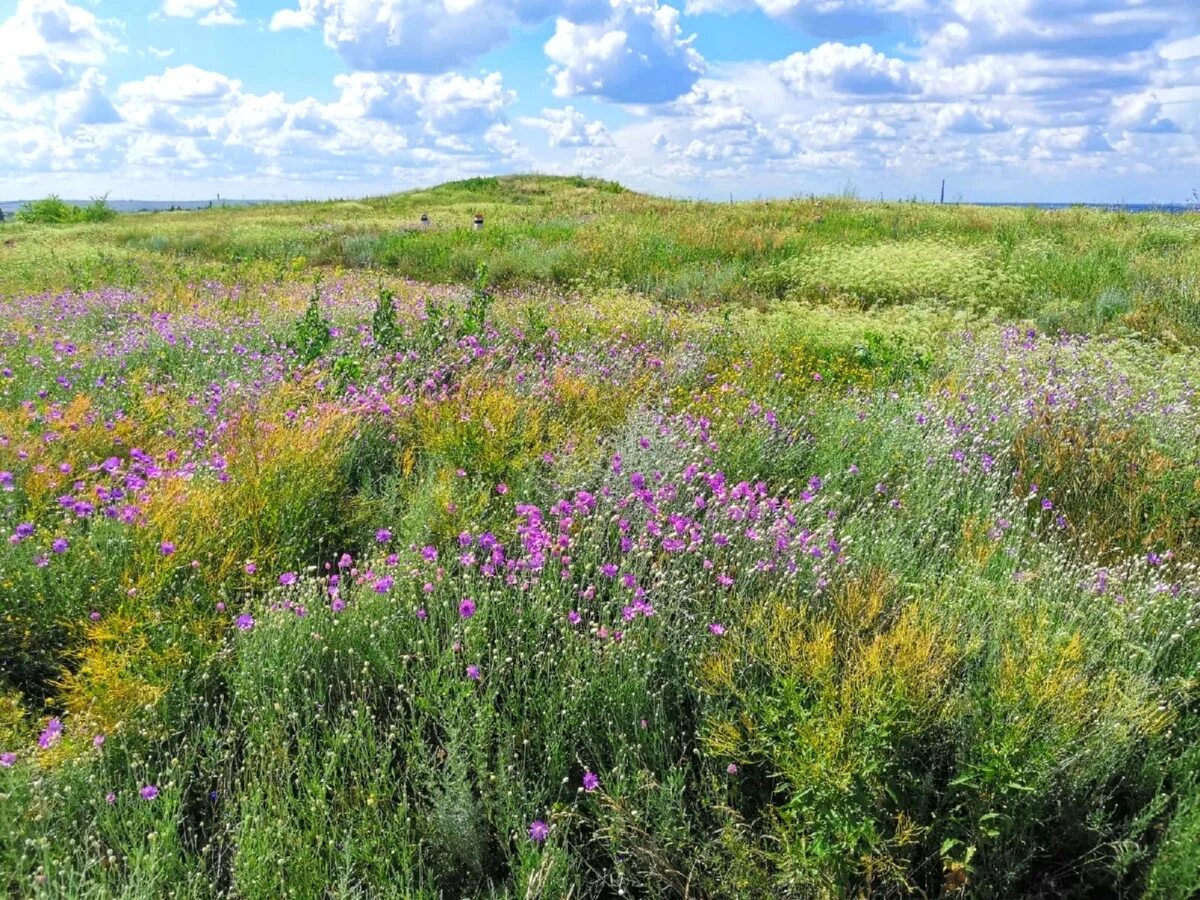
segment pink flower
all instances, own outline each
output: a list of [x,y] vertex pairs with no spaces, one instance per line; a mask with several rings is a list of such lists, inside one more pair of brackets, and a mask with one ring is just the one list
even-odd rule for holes
[[723,624],[714,622],[709,624],[709,629],[712,634],[719,637],[725,634],[726,630]]
[[585,771],[582,780],[583,789],[587,792],[593,792],[599,788],[600,784],[600,779],[596,774],[590,771]]

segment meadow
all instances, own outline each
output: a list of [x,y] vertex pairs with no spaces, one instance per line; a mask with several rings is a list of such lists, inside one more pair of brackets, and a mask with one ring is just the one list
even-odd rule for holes
[[0,224],[0,882],[9,897],[488,898],[1194,897],[1200,880],[1200,215],[872,203],[842,197],[713,205],[653,198],[594,180],[527,176],[462,182],[371,200]]

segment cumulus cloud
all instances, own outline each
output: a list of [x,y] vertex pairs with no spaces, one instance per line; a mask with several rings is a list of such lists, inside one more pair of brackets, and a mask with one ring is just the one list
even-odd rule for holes
[[657,103],[673,99],[687,92],[705,70],[705,61],[692,45],[693,37],[684,37],[676,9],[653,0],[615,0],[611,16],[600,22],[580,24],[561,18],[557,19],[555,33],[545,45],[545,52],[554,64],[549,69],[555,80],[554,94],[561,97],[588,95],[623,103]]
[[398,126],[419,126],[425,133],[433,135],[478,134],[503,119],[505,108],[515,100],[515,93],[504,89],[500,73],[491,73],[482,78],[470,78],[455,74],[430,76],[359,72],[336,77],[334,82],[341,92],[338,108],[346,116],[389,123]]
[[200,106],[218,103],[235,95],[240,90],[240,83],[222,74],[188,64],[167,69],[160,75],[154,75],[121,85],[117,94],[123,101],[155,103],[169,105]]
[[925,0],[689,0],[685,9],[690,15],[711,12],[728,14],[756,8],[769,16],[818,37],[841,38],[876,34],[884,30],[897,20],[926,12],[930,6]]
[[613,143],[611,137],[603,123],[588,118],[572,106],[568,105],[562,109],[544,108],[538,117],[524,117],[519,120],[521,124],[547,132],[549,147],[594,147],[609,146]]
[[55,98],[56,120],[58,127],[63,130],[70,130],[84,126],[108,125],[120,122],[121,118],[104,90],[107,78],[95,68],[90,68],[83,75],[78,86],[74,90],[62,93]]
[[161,11],[164,15],[177,18],[194,19],[201,25],[209,26],[222,25],[237,25],[245,23],[237,14],[236,0],[165,0]]
[[18,0],[16,11],[0,25],[0,88],[35,93],[61,90],[77,83],[86,68],[102,64],[117,43],[90,11],[62,0]]
[[902,60],[884,55],[866,44],[851,47],[840,43],[825,43],[810,51],[795,53],[775,65],[775,70],[784,83],[798,94],[827,93],[846,95],[880,95],[917,93],[920,89],[909,65]]

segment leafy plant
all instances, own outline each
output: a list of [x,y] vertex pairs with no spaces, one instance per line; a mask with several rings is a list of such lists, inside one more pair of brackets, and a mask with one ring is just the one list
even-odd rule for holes
[[319,277],[314,283],[313,291],[304,314],[296,324],[289,345],[299,358],[302,364],[307,365],[319,358],[329,347],[333,340],[330,320],[325,317],[321,308],[321,299],[320,282]]

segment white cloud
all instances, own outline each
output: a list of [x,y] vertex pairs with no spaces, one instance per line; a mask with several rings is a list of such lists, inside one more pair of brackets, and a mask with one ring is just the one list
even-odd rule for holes
[[554,64],[549,68],[555,79],[554,93],[561,98],[587,94],[622,103],[656,103],[671,100],[687,92],[706,69],[704,60],[692,46],[692,37],[683,37],[678,10],[651,0],[615,0],[612,15],[602,22],[579,24],[563,18],[557,19],[555,33],[545,45],[545,52]]
[[316,24],[315,16],[311,10],[301,9],[283,9],[275,12],[269,23],[269,30],[274,32],[291,29],[305,29],[310,28]]
[[921,87],[914,78],[910,65],[899,59],[889,57],[867,45],[849,46],[839,43],[824,43],[810,51],[796,53],[775,64],[774,68],[785,84],[798,94],[877,95],[918,93]]
[[148,54],[157,59],[167,59],[175,53],[175,48],[160,49],[151,45],[147,47]]
[[433,73],[451,70],[499,44],[518,20],[512,3],[487,0],[299,0],[299,8],[279,10],[271,19],[272,30],[322,25],[326,45],[337,51],[351,67],[358,70]]
[[603,123],[588,118],[569,104],[563,109],[544,108],[538,117],[525,117],[519,120],[521,124],[547,132],[549,147],[591,147],[612,146],[612,139]]
[[889,25],[902,18],[914,16],[927,11],[929,4],[924,0],[688,0],[686,10],[689,14],[712,13],[728,14],[755,9],[806,32],[820,37],[841,38],[875,34],[885,30]]
[[335,77],[334,82],[342,93],[337,105],[341,115],[388,123],[400,127],[417,126],[429,135],[477,134],[503,119],[504,109],[515,100],[515,93],[504,89],[500,73],[491,73],[482,78],[469,78],[456,74],[430,76],[359,72]]
[[102,64],[110,51],[117,46],[116,40],[104,30],[92,12],[62,0],[19,0],[14,15],[0,23],[0,79],[0,89],[37,93],[60,90],[77,84],[85,68]]
[[207,26],[222,25],[237,25],[245,23],[237,14],[236,0],[164,0],[162,11],[165,16],[197,20],[198,24]]
[[84,126],[93,126],[114,124],[122,120],[104,90],[106,79],[97,69],[91,68],[84,73],[77,88],[57,95],[55,101],[57,126],[63,130],[69,130]]
[[240,83],[222,74],[202,69],[190,64],[166,69],[161,75],[151,75],[137,81],[124,83],[118,90],[118,95],[123,101],[188,106],[199,106],[219,103],[235,95],[240,90]]

